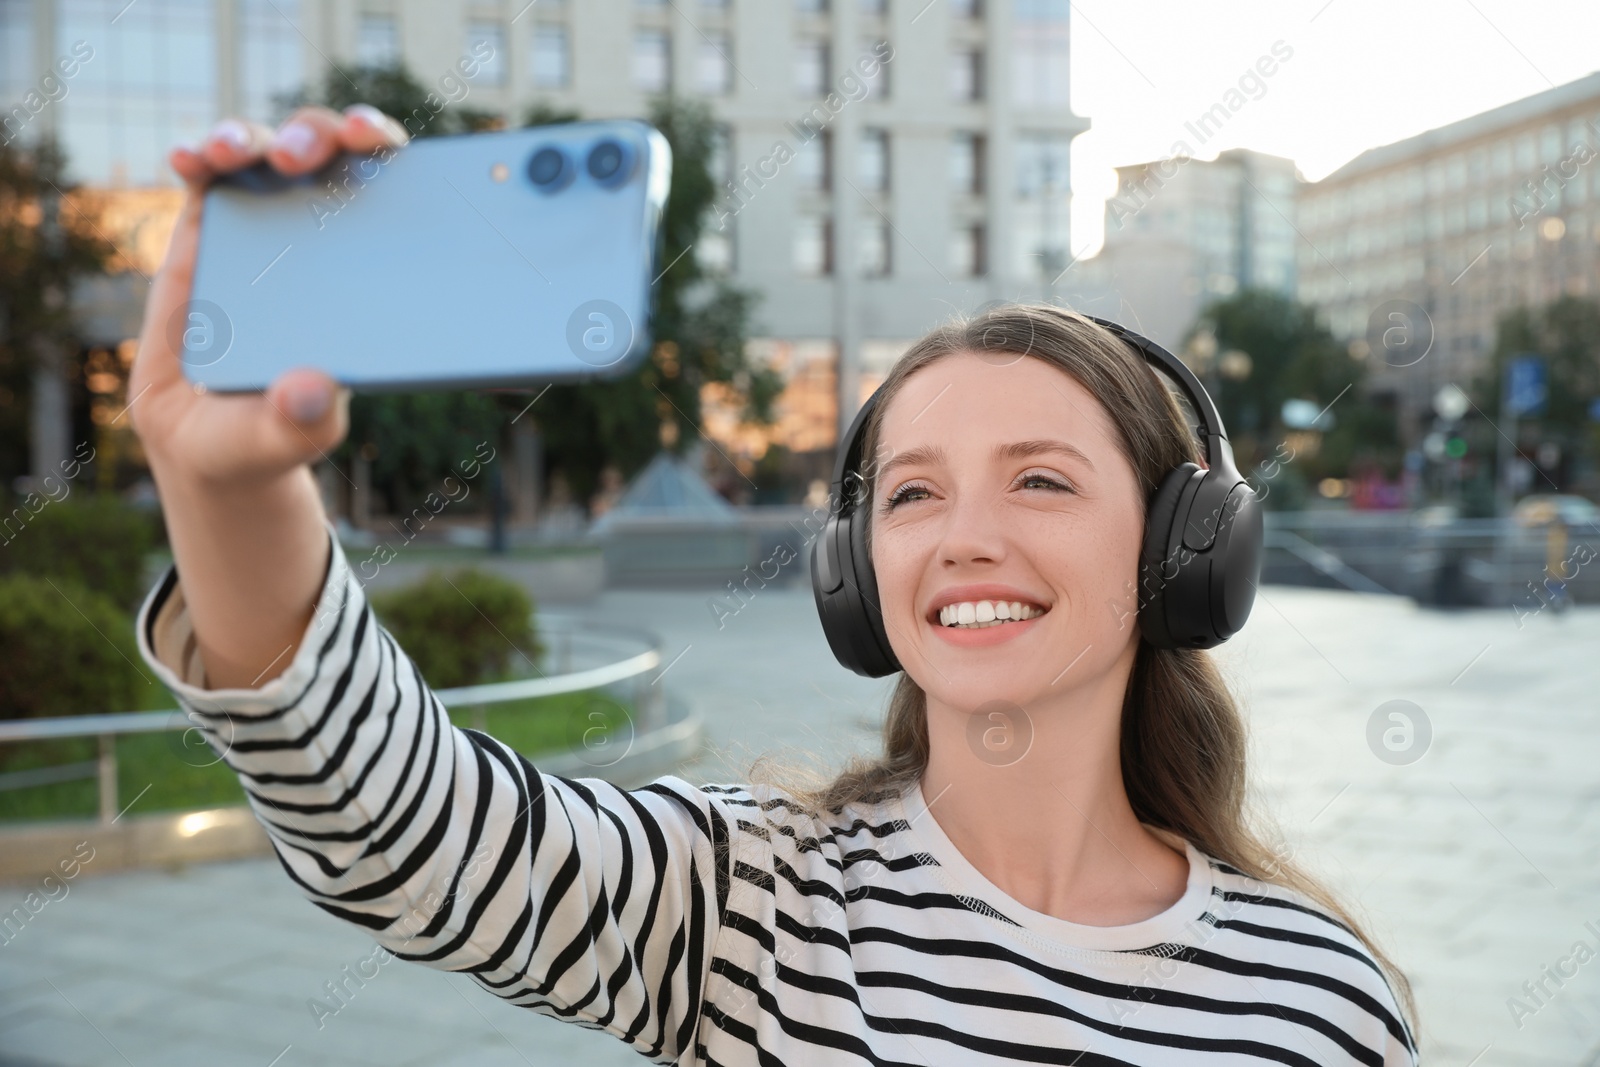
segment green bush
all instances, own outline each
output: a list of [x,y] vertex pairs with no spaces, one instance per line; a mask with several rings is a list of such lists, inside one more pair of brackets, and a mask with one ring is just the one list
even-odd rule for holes
[[24,718],[117,712],[132,709],[150,679],[135,665],[140,662],[130,617],[109,598],[68,579],[14,573],[0,578],[0,711],[0,718]]
[[416,664],[430,686],[441,689],[506,679],[517,667],[539,662],[544,650],[533,623],[534,601],[517,583],[474,568],[462,568],[449,574],[435,570],[422,580],[404,588],[369,595],[369,600],[379,620]]
[[4,515],[0,515],[0,575],[19,573],[69,580],[108,597],[114,604],[130,613],[136,611],[147,589],[144,582],[144,560],[156,540],[156,521],[150,514],[134,508],[116,496],[78,491],[56,502],[39,495],[11,499]]

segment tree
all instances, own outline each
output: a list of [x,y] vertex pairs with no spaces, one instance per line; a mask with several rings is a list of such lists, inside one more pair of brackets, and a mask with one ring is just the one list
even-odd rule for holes
[[[704,104],[664,96],[653,102],[649,118],[672,145],[672,180],[663,217],[662,265],[653,317],[653,351],[636,372],[619,379],[551,385],[531,411],[544,437],[545,467],[562,470],[577,499],[585,502],[597,488],[601,469],[614,463],[626,479],[647,463],[659,447],[663,419],[678,425],[676,448],[681,451],[700,430],[700,385],[725,381],[746,398],[745,417],[767,423],[783,383],[774,370],[754,365],[745,352],[755,296],[722,280],[707,278],[691,251],[704,228],[716,188],[707,167],[716,125]],[[343,464],[360,448],[373,458],[373,487],[393,512],[407,511],[482,439],[497,443],[508,420],[526,407],[530,397],[501,391],[463,391],[359,395],[352,398],[350,436],[334,458]],[[452,104],[397,66],[330,71],[317,94],[302,93],[284,103],[315,101],[337,108],[364,101],[403,121],[414,138],[498,127],[500,116],[466,108],[471,79],[459,84],[461,101]],[[579,115],[538,102],[523,113],[524,127],[571,121]]]
[[1226,359],[1216,356],[1219,372],[1201,374],[1227,426],[1241,471],[1248,476],[1258,463],[1272,460],[1293,430],[1282,422],[1281,411],[1285,400],[1310,400],[1333,416],[1333,428],[1322,435],[1315,454],[1296,454],[1293,465],[1297,480],[1310,485],[1328,476],[1347,476],[1354,467],[1379,464],[1391,475],[1397,472],[1402,453],[1393,409],[1367,397],[1364,388],[1368,372],[1365,362],[1354,359],[1317,317],[1316,309],[1272,290],[1247,289],[1207,306],[1185,343],[1207,330],[1215,337],[1215,352],[1243,351],[1248,357],[1248,372],[1230,378]]
[[[1600,432],[1589,418],[1590,405],[1600,396],[1600,300],[1567,295],[1538,308],[1516,307],[1502,314],[1497,321],[1496,342],[1487,366],[1471,385],[1469,393],[1485,420],[1498,420],[1507,366],[1514,357],[1531,352],[1543,357],[1546,374],[1546,402],[1542,413],[1518,419],[1519,438],[1558,445],[1560,460],[1542,474],[1557,484],[1567,483],[1600,452]],[[1494,455],[1496,432],[1510,428],[1488,426],[1478,433],[1486,455]],[[1541,479],[1541,489],[1549,492],[1552,487]]]
[[0,145],[0,471],[7,486],[13,477],[29,470],[31,413],[29,401],[40,351],[50,346],[67,354],[66,367],[49,371],[73,377],[78,360],[78,343],[68,297],[77,278],[104,272],[116,249],[101,237],[96,220],[88,216],[81,192],[65,178],[67,159],[56,141],[47,135],[30,148],[19,148],[15,141]]
[[674,425],[672,449],[681,453],[700,431],[701,385],[712,382],[728,383],[745,401],[743,417],[750,422],[771,423],[773,403],[783,387],[781,375],[750,360],[745,351],[756,295],[721,278],[708,277],[692,252],[703,231],[717,189],[706,163],[712,155],[715,125],[707,105],[663,95],[652,102],[649,119],[672,145],[672,180],[662,222],[663,238],[660,262],[665,265],[658,283],[654,316],[654,351],[638,372],[622,380],[554,385],[535,410],[554,466],[562,468],[578,499],[587,499],[598,485],[600,470],[614,462],[626,478],[642,467],[658,451],[662,421]]

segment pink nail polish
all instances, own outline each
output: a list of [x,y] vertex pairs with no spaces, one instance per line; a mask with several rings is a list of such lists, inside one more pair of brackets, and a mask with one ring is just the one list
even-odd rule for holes
[[211,132],[210,137],[226,143],[235,148],[241,150],[249,148],[252,139],[249,129],[240,121],[233,119],[227,119],[218,123]]
[[309,125],[302,122],[293,122],[279,129],[273,139],[272,146],[281,149],[298,158],[304,158],[309,155],[316,139],[316,131]]

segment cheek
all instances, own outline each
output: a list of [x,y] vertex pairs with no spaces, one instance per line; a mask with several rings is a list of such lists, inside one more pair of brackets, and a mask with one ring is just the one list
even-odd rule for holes
[[1142,522],[1136,516],[1128,521],[1099,522],[1082,529],[1063,546],[1050,550],[1052,582],[1071,605],[1070,617],[1079,625],[1086,623],[1091,629],[1112,632],[1125,628],[1127,619],[1137,612],[1136,585],[1142,538]]
[[924,561],[929,548],[913,527],[874,530],[872,550],[873,570],[883,611],[892,617],[912,613],[919,577],[924,569]]

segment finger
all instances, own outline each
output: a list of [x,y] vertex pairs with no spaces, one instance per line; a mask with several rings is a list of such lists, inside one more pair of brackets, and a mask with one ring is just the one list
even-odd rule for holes
[[165,259],[152,281],[147,297],[139,345],[134,364],[130,371],[130,388],[137,393],[149,386],[164,387],[176,382],[187,382],[181,366],[182,333],[185,325],[183,312],[191,294],[204,194],[201,184],[191,182],[172,234]]
[[175,146],[169,153],[168,160],[170,167],[188,184],[197,184],[202,185],[209,182],[215,175],[201,153],[202,143]]
[[340,129],[344,122],[344,115],[325,107],[316,106],[299,108],[277,129],[266,149],[265,158],[283,174],[298,175],[315,170],[326,164],[341,147]]
[[265,404],[258,411],[263,424],[257,429],[265,438],[277,438],[276,451],[299,462],[313,462],[338,446],[347,431],[350,390],[322,371],[312,367],[296,367],[284,372],[273,382],[264,395]]
[[346,149],[356,152],[371,152],[386,147],[399,147],[409,142],[409,134],[401,123],[375,107],[364,103],[359,103],[347,107],[344,112],[345,120],[341,130],[341,142]]
[[231,172],[259,161],[273,138],[273,131],[267,126],[237,118],[226,118],[213,127],[200,147],[201,154],[209,168],[216,174]]

